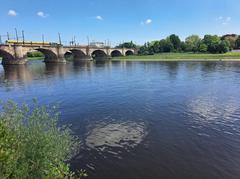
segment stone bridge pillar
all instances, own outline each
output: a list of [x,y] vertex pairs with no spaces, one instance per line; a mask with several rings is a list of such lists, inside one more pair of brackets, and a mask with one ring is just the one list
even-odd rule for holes
[[66,60],[64,56],[65,52],[64,54],[64,50],[63,46],[59,46],[57,49],[58,62],[61,63],[66,63]]
[[66,60],[64,56],[65,52],[64,48],[62,47],[64,46],[56,46],[56,47],[49,49],[45,48],[50,51],[51,51],[50,55],[51,53],[50,57],[48,53],[47,52],[44,60],[44,62],[49,63],[66,63]]
[[13,59],[9,58],[2,60],[2,64],[5,65],[12,65],[25,64],[27,61],[27,57],[25,56],[24,55],[23,51],[22,46],[13,46],[13,53],[12,58]]

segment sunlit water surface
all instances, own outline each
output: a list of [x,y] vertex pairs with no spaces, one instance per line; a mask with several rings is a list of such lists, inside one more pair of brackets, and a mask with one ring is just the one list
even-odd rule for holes
[[71,162],[72,169],[86,169],[90,179],[166,179],[240,179],[240,62],[234,62],[107,62],[72,63],[55,65],[46,65],[40,61],[33,61],[25,66],[18,66],[0,67],[0,99],[4,101],[12,99],[20,103],[26,102],[31,104],[33,98],[37,98],[40,104],[59,104],[61,113],[60,125],[71,124],[73,131],[81,140],[81,151]]

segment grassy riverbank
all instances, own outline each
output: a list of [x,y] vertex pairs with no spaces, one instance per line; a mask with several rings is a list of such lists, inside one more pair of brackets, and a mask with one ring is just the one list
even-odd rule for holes
[[[26,59],[31,60],[41,60],[45,58],[43,57],[29,57]],[[0,60],[2,60],[2,57],[0,57]]]
[[44,59],[44,57],[28,57],[28,60],[40,60]]
[[114,61],[120,61],[118,60],[129,61],[196,61],[200,60],[203,61],[226,60],[236,61],[240,61],[240,53],[232,52],[227,52],[229,53],[221,54],[208,54],[190,53],[165,53],[150,55],[142,56],[136,55],[132,56],[118,57],[113,58]]

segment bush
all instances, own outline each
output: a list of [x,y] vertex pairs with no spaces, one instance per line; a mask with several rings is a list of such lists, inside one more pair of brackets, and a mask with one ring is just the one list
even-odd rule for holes
[[29,58],[36,57],[44,57],[43,53],[42,53],[38,51],[33,51],[35,52],[29,52],[27,53],[27,57],[31,57]]
[[[44,106],[39,106],[34,102],[34,107],[31,111],[27,105],[19,106],[13,102],[8,102],[3,105],[0,115],[0,179],[15,178],[29,178],[33,179],[44,178],[74,178],[77,174],[70,171],[69,165],[66,162],[78,152],[79,146],[78,139],[72,136],[69,127],[57,127],[58,115],[55,108],[52,108]],[[79,171],[79,177],[86,176],[84,171]]]

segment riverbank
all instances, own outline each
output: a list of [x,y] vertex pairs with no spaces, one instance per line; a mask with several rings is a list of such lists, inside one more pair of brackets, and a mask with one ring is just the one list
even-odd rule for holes
[[[43,57],[29,57],[26,59],[31,60],[40,60],[45,58]],[[2,57],[0,57],[0,62],[2,59]]]
[[44,59],[44,57],[28,57],[28,60],[40,60]]
[[150,55],[141,56],[139,55],[130,56],[118,57],[113,58],[114,61],[120,61],[118,60],[129,61],[217,61],[221,60],[226,61],[240,61],[240,53],[236,52],[227,52],[229,53],[221,54],[207,54],[189,53],[165,53]]

